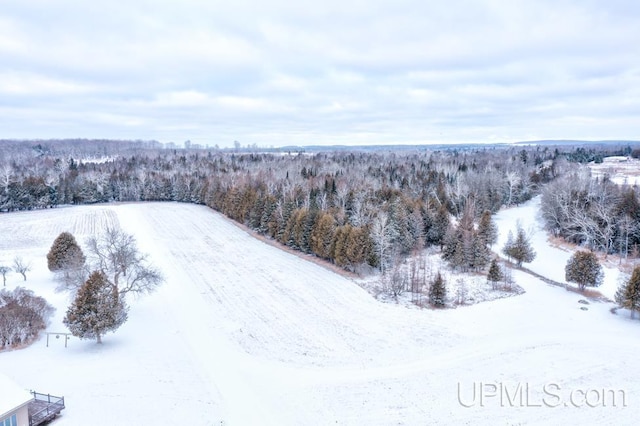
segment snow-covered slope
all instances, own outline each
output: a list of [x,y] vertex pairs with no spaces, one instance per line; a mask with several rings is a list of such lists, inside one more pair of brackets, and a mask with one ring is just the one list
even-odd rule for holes
[[[565,266],[575,250],[564,249],[552,245],[549,241],[548,235],[544,228],[543,222],[539,214],[541,197],[539,196],[520,206],[502,210],[495,216],[495,222],[499,230],[499,237],[494,249],[499,252],[506,243],[509,231],[516,235],[516,227],[519,222],[530,237],[532,245],[536,252],[536,258],[530,263],[523,266],[541,275],[557,282],[567,284],[565,277]],[[612,301],[619,285],[620,273],[619,269],[603,264],[604,278],[603,284],[597,290]]]
[[[67,408],[56,425],[146,424],[233,425],[400,424],[629,423],[638,418],[640,383],[636,381],[639,323],[609,313],[610,304],[593,303],[580,310],[579,295],[542,283],[530,276],[515,271],[514,277],[527,293],[520,296],[448,311],[418,310],[380,303],[352,282],[317,265],[264,244],[205,207],[170,202],[79,207],[0,215],[0,261],[9,261],[16,253],[33,262],[34,268],[26,284],[59,308],[50,330],[64,331],[61,321],[69,296],[53,291],[55,284],[46,268],[46,254],[54,238],[64,229],[74,233],[80,242],[103,224],[117,224],[137,236],[140,247],[165,274],[166,282],[156,293],[131,303],[130,320],[115,334],[105,336],[103,345],[72,339],[65,350],[62,340],[41,340],[24,350],[0,353],[0,371],[25,387],[66,396]],[[575,408],[569,402],[570,391],[614,389],[625,391],[628,407]],[[481,407],[478,390],[490,391],[497,382],[512,395],[520,383],[520,400],[485,396]],[[544,385],[561,396],[559,407],[542,409],[535,404],[553,405],[559,400],[544,393]],[[11,274],[8,287],[22,284],[19,275]],[[527,401],[522,392],[528,384]]]

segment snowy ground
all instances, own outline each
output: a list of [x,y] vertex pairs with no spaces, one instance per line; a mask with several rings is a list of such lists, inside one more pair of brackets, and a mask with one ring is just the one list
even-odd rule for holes
[[[541,200],[539,196],[524,205],[500,211],[494,218],[499,230],[499,238],[493,249],[499,253],[506,242],[509,230],[515,235],[518,221],[531,238],[531,243],[535,248],[537,255],[533,262],[523,265],[527,268],[545,277],[572,287],[577,287],[572,283],[567,283],[565,279],[565,265],[576,249],[567,244],[559,245],[552,244],[549,240],[549,236],[543,228],[543,222],[539,215],[540,204]],[[596,289],[603,295],[613,301],[621,278],[620,271],[614,263],[603,263],[604,277],[603,285]]]
[[[378,272],[353,280],[359,285],[365,289],[377,299],[383,302],[397,304],[412,309],[429,306],[428,301],[428,283],[433,282],[437,273],[441,274],[447,288],[446,307],[451,308],[462,307],[478,303],[483,303],[497,299],[508,297],[515,297],[525,291],[515,283],[510,284],[506,289],[504,283],[494,286],[487,281],[486,272],[465,272],[453,270],[448,263],[442,259],[442,253],[438,248],[430,247],[418,255],[407,259],[403,262],[400,268],[401,273],[410,278],[411,274],[411,263],[418,265],[418,274],[425,279],[421,290],[415,294],[410,291],[411,287],[410,279],[406,280],[408,290],[396,295],[392,290],[388,276],[392,275],[391,271],[386,278],[382,278]],[[422,267],[420,263],[420,255],[425,263]],[[421,282],[419,277],[417,282]]]
[[[130,320],[115,334],[105,336],[103,345],[72,339],[65,350],[62,340],[52,340],[47,349],[44,338],[23,350],[0,353],[0,371],[28,388],[65,396],[67,407],[57,425],[155,424],[224,425],[555,424],[633,424],[640,413],[640,384],[637,380],[640,322],[610,313],[611,303],[580,304],[581,295],[548,285],[526,274],[514,271],[515,281],[527,291],[522,295],[452,310],[410,309],[377,301],[354,283],[315,264],[258,241],[221,216],[202,206],[170,203],[132,204],[78,207],[0,215],[0,263],[20,255],[34,264],[26,284],[59,308],[49,330],[60,332],[68,295],[52,291],[56,285],[47,270],[45,256],[55,236],[67,229],[81,242],[103,224],[117,224],[136,235],[140,246],[164,272],[167,281],[158,292],[131,303]],[[527,212],[512,208],[499,216],[500,229],[515,227],[514,220]],[[619,390],[617,406],[593,404],[607,390]],[[533,266],[557,273],[562,261],[554,257]],[[10,274],[7,287],[22,285],[20,275]],[[495,384],[502,387],[501,398],[490,394]],[[585,407],[585,391],[590,391],[589,402],[597,408]],[[543,245],[537,249],[542,260],[547,250]],[[621,392],[625,394],[627,407],[622,407]]]
[[602,163],[590,163],[589,167],[591,170],[592,176],[600,178],[606,176],[613,182],[619,185],[628,185],[632,186],[640,184],[640,160],[627,157],[605,157]]

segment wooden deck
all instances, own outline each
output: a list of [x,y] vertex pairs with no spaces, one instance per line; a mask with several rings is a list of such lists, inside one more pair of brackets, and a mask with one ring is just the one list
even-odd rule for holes
[[43,394],[32,391],[34,398],[29,404],[28,408],[29,414],[29,426],[37,426],[48,422],[52,420],[65,408],[64,397],[59,397],[47,394]]

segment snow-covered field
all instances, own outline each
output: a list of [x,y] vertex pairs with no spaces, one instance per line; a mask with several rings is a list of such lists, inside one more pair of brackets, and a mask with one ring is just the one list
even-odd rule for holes
[[[76,207],[0,215],[0,262],[7,262],[17,254],[34,263],[26,285],[59,308],[48,331],[64,331],[61,320],[69,300],[67,294],[54,292],[56,285],[46,267],[45,256],[54,238],[63,230],[71,231],[81,243],[104,224],[117,224],[137,236],[140,247],[164,273],[167,282],[154,294],[131,302],[130,320],[116,333],[105,336],[103,346],[73,338],[66,349],[62,340],[52,339],[48,348],[43,338],[26,349],[0,353],[0,371],[27,388],[65,396],[67,407],[55,425],[168,424],[208,425],[535,424],[634,424],[640,414],[640,384],[637,380],[640,322],[610,313],[611,303],[580,304],[581,295],[545,284],[524,273],[514,271],[514,277],[526,294],[451,310],[410,309],[380,302],[348,279],[257,240],[221,216],[202,206],[168,203],[132,204]],[[531,266],[561,273],[564,263],[554,254],[547,259],[547,245],[537,247],[539,263]],[[524,212],[514,208],[499,215],[500,229],[515,228],[515,220]],[[23,285],[20,275],[10,274],[7,286]],[[605,391],[617,391],[616,407]],[[597,396],[604,397],[606,405],[595,404]]]
[[[536,258],[530,263],[523,266],[543,276],[563,284],[577,288],[575,284],[565,282],[565,265],[575,250],[555,246],[548,241],[548,235],[544,229],[542,220],[539,216],[541,198],[539,196],[524,205],[500,211],[495,217],[495,222],[499,230],[499,238],[493,249],[499,253],[507,240],[509,230],[515,235],[518,221],[530,237],[532,246],[536,249]],[[597,290],[604,296],[613,300],[621,278],[619,269],[609,264],[603,264],[604,282]]]
[[613,182],[619,185],[627,185],[634,186],[640,184],[640,160],[632,158],[615,156],[617,157],[605,157],[602,163],[590,163],[589,167],[591,170],[592,176],[601,178],[606,176]]

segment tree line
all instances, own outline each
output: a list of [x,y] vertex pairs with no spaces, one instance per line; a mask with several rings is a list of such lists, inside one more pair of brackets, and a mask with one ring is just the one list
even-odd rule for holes
[[[503,206],[518,205],[544,189],[543,206],[548,227],[561,237],[599,249],[631,251],[640,241],[640,231],[634,227],[640,214],[637,194],[601,183],[601,189],[584,179],[573,179],[573,161],[583,161],[594,156],[594,148],[572,147],[515,147],[387,152],[325,152],[316,154],[232,153],[215,150],[192,150],[160,149],[155,142],[139,145],[118,143],[125,154],[120,156],[107,142],[49,144],[40,140],[36,145],[23,144],[23,152],[15,146],[0,156],[0,211],[10,211],[49,208],[64,204],[81,204],[117,201],[173,201],[204,204],[243,224],[292,248],[321,257],[350,270],[366,265],[385,271],[397,257],[405,256],[414,250],[435,245],[447,250],[446,254],[462,269],[475,269],[489,261],[484,245],[476,241],[471,228],[486,212],[493,213]],[[632,152],[629,146],[597,151],[600,155]],[[77,149],[81,157],[63,157],[86,143],[93,148],[93,154]],[[98,155],[112,155],[105,161],[91,160]],[[598,206],[617,206],[617,211],[604,210]],[[465,247],[452,248],[455,241],[461,241]],[[618,195],[611,203],[612,193]]]
[[569,242],[608,254],[617,253],[624,257],[633,254],[636,258],[640,250],[640,203],[636,188],[632,186],[618,185],[610,181],[607,177],[593,179],[586,169],[580,169],[566,174],[546,186],[542,191],[541,210],[547,229],[553,234]]
[[461,217],[466,209],[476,221],[485,211],[494,212],[504,205],[515,205],[529,199],[540,190],[541,185],[554,179],[563,166],[563,157],[550,148],[487,148],[468,150],[415,151],[398,153],[385,152],[348,152],[283,155],[268,153],[251,153],[241,154],[199,150],[193,151],[152,149],[142,150],[131,155],[117,156],[103,162],[85,161],[81,158],[61,158],[41,143],[37,150],[30,149],[28,155],[15,152],[0,163],[0,211],[10,211],[49,208],[64,204],[81,204],[117,201],[174,201],[204,204],[257,231],[293,248],[331,261],[342,267],[353,270],[363,265],[383,269],[392,263],[394,257],[407,255],[413,250],[432,245],[443,246],[451,218]]

